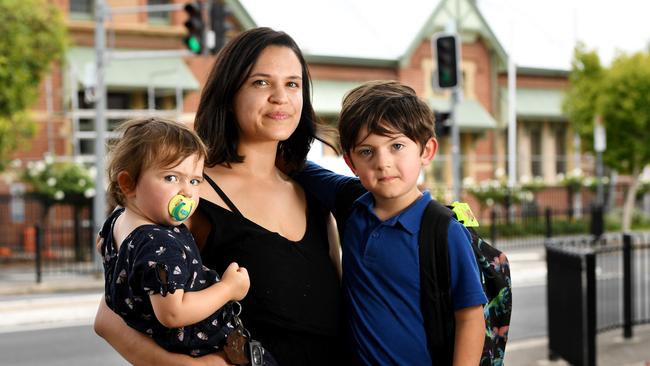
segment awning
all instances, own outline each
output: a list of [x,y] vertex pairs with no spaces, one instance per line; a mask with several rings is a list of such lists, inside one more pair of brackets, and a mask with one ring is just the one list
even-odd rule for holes
[[[150,59],[118,59],[108,60],[105,77],[106,86],[110,89],[146,89],[151,86],[158,90],[174,90],[178,87],[184,90],[198,90],[200,85],[181,56]],[[71,48],[67,54],[67,60],[74,75],[82,87],[94,85],[95,75],[95,50],[91,48]]]
[[[496,128],[497,124],[493,117],[486,111],[480,103],[474,100],[462,100],[456,107],[456,111],[455,118],[458,124],[460,131],[466,132],[477,131],[482,131],[488,129],[492,129]],[[450,110],[450,101],[445,99],[429,98],[429,104],[435,111],[446,112]]]
[[[518,118],[537,119],[560,120],[567,120],[562,111],[562,104],[564,93],[562,90],[554,89],[534,89],[518,88],[516,94],[516,113]],[[505,90],[505,99],[507,102],[507,90]]]
[[[557,121],[559,122],[568,120],[562,111],[562,103],[564,96],[564,91],[557,89],[518,88],[516,92],[516,114],[518,119],[534,120]],[[506,88],[502,88],[500,93],[501,105],[503,111],[507,110],[508,106],[508,92]]]
[[342,100],[346,93],[355,87],[361,85],[363,82],[327,80],[312,80],[313,90],[313,107],[317,114],[322,115],[330,115],[334,116],[340,114]]

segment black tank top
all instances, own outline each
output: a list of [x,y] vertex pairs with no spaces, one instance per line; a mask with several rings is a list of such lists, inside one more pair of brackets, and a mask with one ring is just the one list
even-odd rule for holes
[[297,242],[291,241],[276,233],[268,230],[245,218],[215,182],[206,176],[207,180],[227,205],[231,211],[201,198],[198,208],[211,224],[211,230],[202,252],[203,264],[222,273],[229,263],[234,261],[248,270],[252,286],[242,303],[243,308],[241,316],[244,326],[250,330],[254,339],[276,337],[291,333],[298,334],[298,338],[311,334],[324,338],[340,336],[340,287],[337,274],[329,256],[326,223],[327,213],[311,195],[307,194],[307,227],[303,238]]

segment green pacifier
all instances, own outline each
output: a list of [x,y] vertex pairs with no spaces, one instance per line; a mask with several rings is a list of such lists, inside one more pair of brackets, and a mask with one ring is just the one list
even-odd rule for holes
[[189,217],[195,204],[195,201],[182,195],[175,195],[170,201],[168,205],[168,209],[169,213],[174,220],[179,221],[183,221]]

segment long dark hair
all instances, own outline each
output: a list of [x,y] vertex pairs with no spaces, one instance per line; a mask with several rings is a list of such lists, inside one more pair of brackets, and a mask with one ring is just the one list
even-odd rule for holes
[[234,97],[246,79],[262,51],[272,45],[287,47],[293,51],[301,64],[303,84],[302,92],[303,102],[299,123],[293,134],[286,140],[279,143],[277,157],[285,169],[291,171],[303,165],[314,138],[323,139],[316,137],[317,119],[311,101],[311,81],[308,68],[301,51],[295,42],[288,34],[265,27],[260,27],[243,32],[229,42],[219,53],[201,95],[194,125],[196,131],[208,147],[208,154],[205,164],[208,168],[223,163],[229,164],[243,162],[245,157],[237,153],[239,139],[237,122],[233,111]]

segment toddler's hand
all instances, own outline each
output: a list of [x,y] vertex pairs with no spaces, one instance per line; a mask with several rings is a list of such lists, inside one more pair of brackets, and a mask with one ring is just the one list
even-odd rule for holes
[[247,293],[249,289],[250,285],[250,281],[247,270],[243,267],[239,267],[237,263],[233,262],[227,267],[222,276],[221,282],[229,286],[231,290],[231,299],[237,301],[243,299]]

